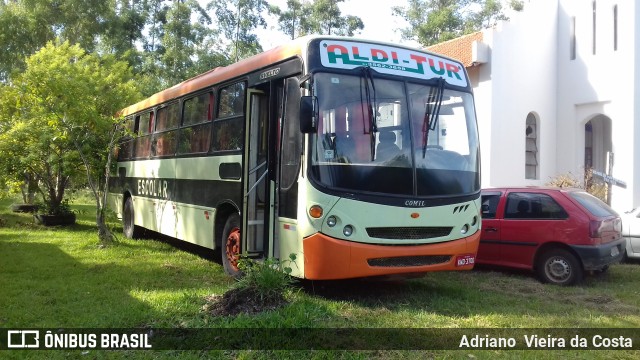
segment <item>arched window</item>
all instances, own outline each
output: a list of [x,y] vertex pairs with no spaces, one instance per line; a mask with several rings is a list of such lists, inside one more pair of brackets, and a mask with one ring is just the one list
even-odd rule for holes
[[529,112],[526,119],[525,132],[525,179],[539,179],[539,163],[538,158],[539,158],[538,126],[537,119],[534,113]]

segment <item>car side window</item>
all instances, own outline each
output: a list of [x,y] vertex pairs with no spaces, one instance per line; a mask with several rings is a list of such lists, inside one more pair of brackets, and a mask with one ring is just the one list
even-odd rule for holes
[[483,193],[481,197],[481,214],[483,219],[495,219],[498,205],[501,194],[499,193]]
[[564,219],[569,218],[567,213],[550,195],[539,193],[510,193],[507,198],[505,213],[505,219],[531,219],[535,220]]

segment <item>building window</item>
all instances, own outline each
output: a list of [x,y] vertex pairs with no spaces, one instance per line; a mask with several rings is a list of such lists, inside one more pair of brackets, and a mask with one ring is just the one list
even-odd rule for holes
[[529,113],[526,119],[525,142],[525,178],[534,180],[539,179],[538,142],[538,126],[536,117],[533,113]]
[[614,51],[617,51],[618,35],[618,6],[614,4],[613,11],[613,47]]
[[596,1],[592,1],[592,25],[593,23],[592,30],[592,52],[595,56],[596,52]]
[[570,31],[570,60],[575,60],[576,58],[576,35],[575,31],[576,27],[576,18],[572,16],[571,20]]

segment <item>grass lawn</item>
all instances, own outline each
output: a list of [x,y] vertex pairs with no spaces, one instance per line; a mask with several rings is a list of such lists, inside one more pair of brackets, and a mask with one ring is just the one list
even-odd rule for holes
[[[402,332],[368,332],[366,341],[375,343],[390,335],[412,336],[412,328],[419,335],[422,328],[509,328],[566,328],[575,332],[577,328],[639,328],[633,344],[637,350],[640,340],[640,264],[613,265],[607,273],[589,277],[580,287],[559,287],[541,284],[531,274],[485,270],[467,272],[433,273],[423,278],[403,281],[386,281],[299,282],[287,295],[290,304],[280,309],[253,316],[215,317],[201,310],[208,295],[225,293],[234,283],[224,273],[221,265],[211,260],[211,252],[186,251],[156,239],[136,240],[119,239],[115,245],[107,248],[99,248],[92,205],[73,205],[80,212],[77,225],[65,228],[46,228],[34,225],[30,215],[10,213],[6,200],[0,204],[0,328],[204,328],[227,329],[219,336],[242,337],[237,328],[278,328],[409,329]],[[579,351],[575,350],[465,350],[280,351],[276,350],[164,351],[100,351],[96,350],[18,351],[0,351],[0,358],[165,358],[331,358],[513,358],[638,359],[640,351],[624,350]],[[513,331],[520,343],[524,342],[520,333]],[[115,222],[114,229],[122,231]]]

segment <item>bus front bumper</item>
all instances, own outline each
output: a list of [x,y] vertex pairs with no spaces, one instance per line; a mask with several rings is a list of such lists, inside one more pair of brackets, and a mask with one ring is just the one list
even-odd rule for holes
[[413,274],[434,271],[461,270],[472,270],[479,243],[480,230],[467,237],[447,242],[413,245],[385,245],[357,243],[333,238],[320,233],[309,236],[303,240],[304,262],[304,278],[314,280],[327,280],[392,275]]

